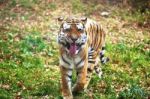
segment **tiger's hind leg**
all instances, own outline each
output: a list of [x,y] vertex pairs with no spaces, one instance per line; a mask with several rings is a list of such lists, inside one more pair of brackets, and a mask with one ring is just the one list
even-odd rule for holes
[[93,72],[95,65],[97,65],[99,61],[98,55],[97,51],[96,51],[92,48],[90,48],[88,54],[88,63],[87,74],[86,78],[87,82],[85,86],[85,88],[86,90],[90,82],[92,74],[93,74]]
[[85,86],[85,88],[86,90],[90,82],[93,72],[95,71],[99,78],[103,77],[102,76],[102,71],[98,64],[90,64],[89,62],[89,67],[87,69],[87,73],[86,80],[87,82]]
[[86,80],[87,82],[85,86],[85,90],[86,90],[90,82],[92,74],[93,74],[94,66],[94,64],[90,64],[89,62],[87,70]]

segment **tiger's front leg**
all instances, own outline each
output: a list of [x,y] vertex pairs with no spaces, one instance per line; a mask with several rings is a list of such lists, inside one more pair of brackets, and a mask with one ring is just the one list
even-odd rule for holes
[[63,98],[64,99],[73,99],[73,97],[71,87],[72,73],[73,67],[72,67],[69,59],[68,59],[66,54],[65,53],[61,53],[60,61],[60,65],[61,79],[61,90]]
[[72,89],[73,93],[79,92],[83,90],[84,90],[85,86],[87,82],[87,77],[86,79],[87,73],[87,67],[88,63],[86,59],[83,66],[80,66],[80,68],[76,68],[77,76],[77,80],[75,84]]
[[61,76],[61,92],[62,90],[63,99],[73,99],[71,88],[72,72],[72,69],[65,68],[64,66],[60,66]]

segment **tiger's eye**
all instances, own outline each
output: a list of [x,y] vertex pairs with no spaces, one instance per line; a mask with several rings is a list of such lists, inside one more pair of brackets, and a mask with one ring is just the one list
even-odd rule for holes
[[71,25],[67,23],[64,23],[63,26],[63,32],[69,32],[71,28]]
[[79,32],[83,32],[84,28],[83,24],[80,23],[76,25],[77,29]]
[[83,32],[83,29],[79,28],[78,29],[79,32]]
[[70,32],[70,28],[66,28],[68,29],[63,29],[63,32]]

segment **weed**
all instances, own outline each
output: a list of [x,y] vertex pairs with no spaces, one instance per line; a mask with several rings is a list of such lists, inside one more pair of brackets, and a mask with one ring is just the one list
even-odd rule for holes
[[119,97],[117,98],[122,99],[141,99],[146,98],[146,94],[144,90],[138,86],[136,85],[132,85],[132,86],[126,89],[119,93]]

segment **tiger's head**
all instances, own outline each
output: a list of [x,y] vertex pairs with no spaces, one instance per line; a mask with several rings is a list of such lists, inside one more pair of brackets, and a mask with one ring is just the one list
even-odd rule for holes
[[57,21],[60,21],[61,22],[60,31],[59,31],[57,40],[60,45],[62,45],[63,48],[72,55],[74,55],[78,54],[79,50],[83,48],[82,47],[86,44],[87,40],[87,35],[86,31],[85,26],[87,19],[88,18],[77,18],[71,17],[70,19],[70,17],[65,19],[61,17],[57,19],[59,20]]

